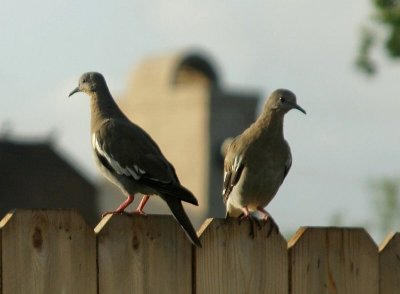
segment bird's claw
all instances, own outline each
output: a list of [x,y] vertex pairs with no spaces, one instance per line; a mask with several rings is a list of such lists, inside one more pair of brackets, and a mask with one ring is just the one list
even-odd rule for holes
[[248,220],[250,225],[250,231],[249,236],[253,239],[255,238],[255,234],[254,225],[255,223],[260,231],[270,219],[270,225],[267,231],[267,237],[271,237],[270,236],[274,230],[278,235],[279,233],[279,228],[269,214],[265,214],[261,220],[256,217],[252,216],[249,212],[249,214],[242,213],[238,218],[238,220],[239,226],[242,222],[243,221]]
[[108,215],[110,214],[114,215],[117,214],[121,214],[125,213],[124,211],[120,211],[116,210],[118,211],[107,211],[103,213],[102,214],[102,218],[103,218]]
[[269,237],[272,233],[275,228],[276,234],[279,234],[279,228],[276,224],[274,220],[269,214],[263,207],[257,207],[257,210],[263,215],[262,220],[265,226],[269,219],[270,221],[270,226],[267,232],[267,237]]
[[242,221],[246,220],[250,220],[251,218],[250,214],[247,214],[247,215],[243,213],[240,215],[239,214],[238,221],[239,226],[242,222]]
[[136,215],[147,216],[147,214],[142,210],[136,209],[138,210],[135,210],[131,212],[125,212],[126,214],[131,215]]
[[242,221],[247,220],[249,221],[250,227],[250,231],[249,235],[253,240],[255,237],[254,223],[256,224],[259,230],[263,229],[261,223],[258,218],[254,217],[250,214],[247,214],[247,215],[243,213],[238,218],[239,225],[240,225]]
[[268,221],[269,218],[270,220],[270,224],[269,228],[267,232],[267,237],[271,237],[270,236],[275,229],[277,235],[278,233],[279,235],[279,228],[274,221],[271,216],[268,215],[263,218],[264,226]]

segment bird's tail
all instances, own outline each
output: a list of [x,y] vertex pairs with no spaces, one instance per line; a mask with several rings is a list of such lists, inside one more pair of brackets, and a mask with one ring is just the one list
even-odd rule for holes
[[172,211],[173,215],[178,222],[181,226],[188,237],[193,244],[199,247],[202,247],[199,239],[195,230],[186,213],[180,200],[176,198],[169,195],[160,195],[167,204],[171,211]]
[[178,183],[179,184],[175,184],[167,183],[167,184],[151,180],[144,177],[142,177],[140,181],[150,187],[152,187],[161,194],[168,195],[168,197],[176,198],[176,199],[190,203],[194,205],[198,206],[198,202],[196,198],[192,193],[192,192],[183,186]]

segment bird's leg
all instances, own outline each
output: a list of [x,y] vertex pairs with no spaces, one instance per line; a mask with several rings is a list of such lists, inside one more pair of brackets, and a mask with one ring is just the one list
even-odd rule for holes
[[147,214],[143,211],[144,207],[149,199],[151,197],[147,195],[144,195],[139,204],[137,208],[134,212],[136,214],[142,215],[146,215]]
[[242,209],[243,213],[239,216],[239,226],[243,220],[249,220],[250,228],[250,236],[253,240],[255,238],[254,227],[254,222],[256,223],[260,230],[261,228],[261,226],[257,218],[254,218],[250,213],[247,206],[244,206]]
[[269,238],[274,228],[278,234],[279,233],[279,229],[272,217],[269,214],[263,207],[258,206],[257,209],[263,216],[262,219],[264,222],[265,224],[267,221],[269,217],[271,220],[271,225],[268,231],[267,235]]
[[243,212],[239,217],[239,224],[244,220],[248,220],[252,217],[251,216],[247,207],[248,206],[245,206],[241,208]]
[[103,217],[109,214],[116,214],[123,213],[125,209],[134,199],[134,195],[129,195],[127,199],[114,211],[108,211],[103,213],[102,216]]
[[257,209],[262,215],[263,216],[262,219],[263,221],[267,221],[268,217],[270,217],[269,213],[262,207],[260,206],[258,206]]

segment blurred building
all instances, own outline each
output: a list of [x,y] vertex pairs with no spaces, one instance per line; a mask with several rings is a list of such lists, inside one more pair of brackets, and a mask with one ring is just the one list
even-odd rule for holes
[[15,141],[4,138],[0,138],[0,217],[2,218],[9,211],[16,208],[77,208],[89,224],[94,226],[99,221],[98,209],[96,199],[96,190],[94,186],[62,157],[57,153],[49,142],[36,141],[38,142]]
[[[242,132],[255,119],[259,96],[256,91],[233,91],[224,89],[221,84],[220,78],[212,61],[207,56],[194,52],[188,52],[170,55],[150,57],[142,61],[134,70],[128,81],[127,91],[117,102],[131,120],[143,127],[158,143],[162,151],[175,167],[181,182],[195,194],[199,201],[199,207],[186,205],[193,220],[203,221],[205,216],[221,217],[226,215],[221,196],[223,171],[223,159],[221,155],[221,145],[227,137],[235,136]],[[122,201],[122,197],[110,197],[110,194],[122,194],[117,191],[113,192],[107,187],[107,206],[114,208]],[[145,210],[149,212],[168,211],[165,204],[151,200]],[[101,183],[104,187],[109,184]]]

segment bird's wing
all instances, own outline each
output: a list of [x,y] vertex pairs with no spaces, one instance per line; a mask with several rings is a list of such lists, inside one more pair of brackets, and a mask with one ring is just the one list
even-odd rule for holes
[[289,172],[292,165],[292,159],[290,147],[287,141],[284,141],[286,148],[287,152],[287,156],[284,168],[284,171],[282,181],[283,182]]
[[228,199],[230,194],[234,187],[238,182],[245,166],[244,158],[242,153],[236,148],[236,141],[234,140],[231,144],[228,150],[225,158],[224,167],[224,172],[223,189],[222,193],[224,202],[225,204]]
[[287,160],[285,164],[284,170],[284,174],[283,179],[284,180],[289,172],[290,169],[292,165],[292,157],[290,152],[289,152]]
[[170,165],[161,154],[158,147],[150,137],[139,127],[114,120],[110,120],[103,124],[99,130],[93,134],[92,142],[96,152],[107,160],[108,164],[112,167],[113,171],[119,175],[124,175],[139,180],[144,177],[163,183],[168,183],[174,181],[174,175],[170,169]]
[[134,124],[116,120],[109,120],[102,125],[93,135],[92,140],[93,147],[97,156],[106,168],[120,176],[128,177],[135,181],[155,189],[161,193],[168,194],[190,203],[197,204],[196,198],[180,185],[173,167],[162,154],[158,146],[146,132]]

